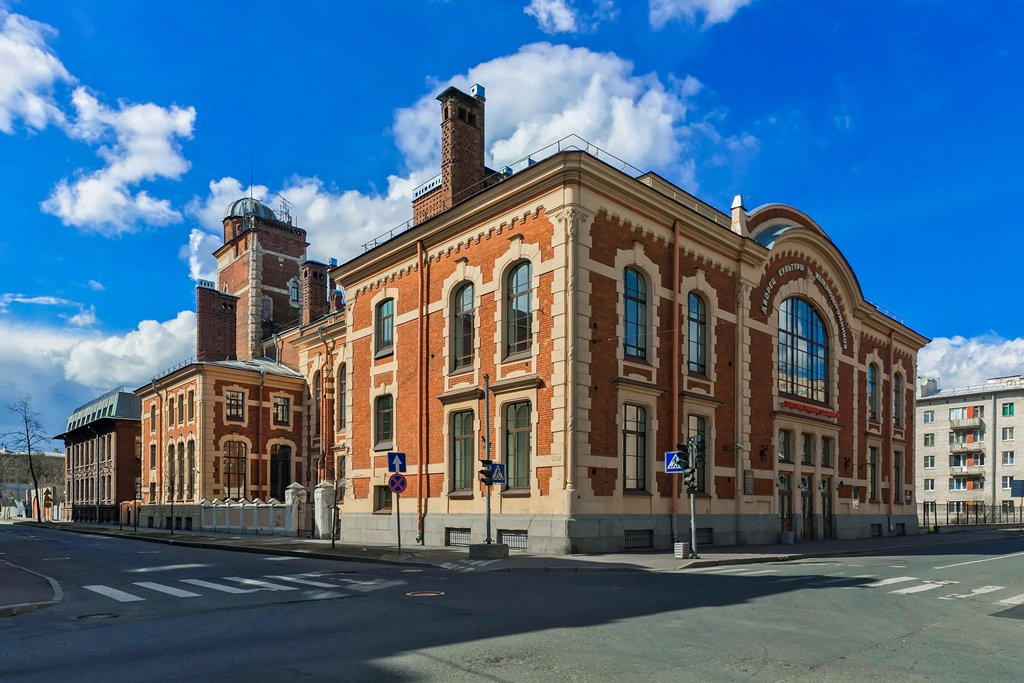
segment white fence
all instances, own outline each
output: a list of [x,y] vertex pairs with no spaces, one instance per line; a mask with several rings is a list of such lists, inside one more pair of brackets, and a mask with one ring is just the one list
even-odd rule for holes
[[251,501],[216,500],[210,501],[204,499],[200,503],[200,512],[199,529],[209,531],[274,535],[296,535],[297,527],[298,504],[287,505],[274,499],[264,502],[259,500]]

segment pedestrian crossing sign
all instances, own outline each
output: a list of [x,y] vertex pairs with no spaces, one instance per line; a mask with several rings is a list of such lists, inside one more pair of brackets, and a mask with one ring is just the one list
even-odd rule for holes
[[493,484],[506,484],[505,468],[505,464],[501,463],[494,463],[491,467],[491,478]]
[[665,453],[665,473],[682,473],[685,468],[685,462],[678,451],[670,451]]

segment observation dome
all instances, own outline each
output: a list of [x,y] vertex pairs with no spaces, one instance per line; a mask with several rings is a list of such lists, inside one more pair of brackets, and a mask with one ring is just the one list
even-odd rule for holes
[[234,201],[228,205],[224,213],[224,218],[235,217],[255,216],[261,218],[273,220],[278,220],[273,210],[258,200],[248,197]]

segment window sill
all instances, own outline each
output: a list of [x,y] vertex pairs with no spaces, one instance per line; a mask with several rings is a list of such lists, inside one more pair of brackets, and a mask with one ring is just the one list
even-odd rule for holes
[[628,353],[624,353],[624,358],[622,359],[626,362],[644,366],[649,367],[653,367],[650,361],[648,361],[646,357],[633,355]]
[[625,489],[623,491],[623,495],[626,496],[645,497],[649,498],[653,496],[651,492],[644,490],[633,490]]
[[245,419],[240,417],[226,417],[224,421],[228,422],[245,423]]
[[529,498],[532,492],[528,489],[508,489],[501,491],[499,495],[503,498]]
[[502,361],[502,363],[510,363],[520,361],[524,361],[532,359],[532,348],[524,351],[520,351],[507,355]]
[[692,370],[688,370],[687,375],[688,377],[705,381],[711,381],[710,377],[704,372],[700,372]]
[[389,515],[393,512],[392,511],[391,509],[383,509],[379,510],[374,510],[371,514],[378,515]]
[[465,375],[473,373],[474,369],[473,365],[471,364],[466,366],[460,367],[452,370],[448,373],[449,377],[456,377]]
[[376,360],[390,356],[394,354],[393,347],[387,347],[389,348],[382,349],[378,351],[374,354],[374,360]]
[[454,500],[470,500],[474,499],[475,495],[473,491],[469,490],[465,491],[460,490],[458,491],[452,491],[448,493],[448,498]]
[[393,446],[393,442],[387,441],[389,442],[382,442],[374,445],[372,450],[376,452],[383,451],[389,451]]

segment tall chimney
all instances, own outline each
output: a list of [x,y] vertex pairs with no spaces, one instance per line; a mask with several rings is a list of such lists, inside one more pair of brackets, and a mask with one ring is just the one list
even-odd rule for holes
[[236,305],[239,297],[217,291],[213,281],[199,280],[196,291],[196,361],[236,360]]

